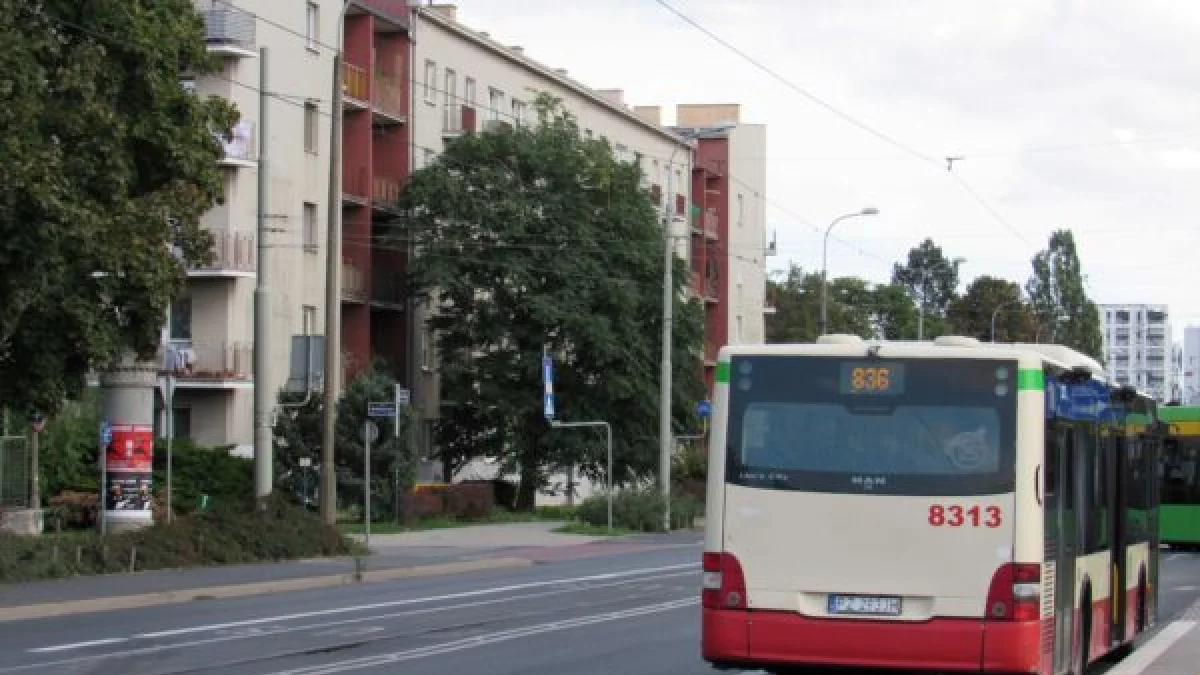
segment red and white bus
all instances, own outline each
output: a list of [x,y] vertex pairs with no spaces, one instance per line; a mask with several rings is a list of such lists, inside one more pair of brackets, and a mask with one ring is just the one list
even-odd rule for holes
[[703,557],[702,654],[717,668],[785,669],[796,666],[844,666],[1054,675],[1083,672],[1087,664],[1114,650],[1132,648],[1134,638],[1156,621],[1158,565],[1156,464],[1162,443],[1152,398],[1108,382],[1096,360],[1062,346],[991,344],[952,335],[929,342],[882,342],[831,334],[814,344],[728,346],[719,355],[709,451],[706,538]]

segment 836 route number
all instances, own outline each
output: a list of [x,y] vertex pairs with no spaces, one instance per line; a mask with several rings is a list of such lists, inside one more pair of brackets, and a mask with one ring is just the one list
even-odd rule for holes
[[929,507],[928,521],[931,526],[938,527],[960,527],[964,526],[996,528],[1002,524],[1002,513],[999,506],[990,506],[982,507],[978,505],[966,508],[960,505],[944,505],[936,504]]

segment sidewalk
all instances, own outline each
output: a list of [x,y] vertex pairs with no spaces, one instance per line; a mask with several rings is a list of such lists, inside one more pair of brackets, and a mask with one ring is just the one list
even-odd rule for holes
[[[348,557],[207,567],[61,579],[0,586],[0,621],[84,612],[141,607],[207,598],[230,597],[335,586],[350,583],[534,565],[534,558],[527,555],[504,555],[590,544],[604,538],[559,534],[552,531],[562,523],[539,522],[487,525],[371,536],[371,554],[357,570],[355,559]],[[351,535],[361,541],[362,535]]]
[[1200,670],[1200,601],[1196,601],[1190,608],[1171,621],[1164,624],[1158,632],[1141,644],[1134,652],[1107,671],[1104,675],[1196,675]]

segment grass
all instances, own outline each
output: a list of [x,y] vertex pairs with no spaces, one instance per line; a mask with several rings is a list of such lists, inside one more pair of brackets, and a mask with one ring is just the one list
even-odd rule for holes
[[[451,516],[441,516],[422,519],[412,526],[407,526],[390,521],[373,522],[371,528],[372,534],[393,534],[418,531],[423,531],[480,525],[531,522],[548,522],[570,520],[574,515],[564,507],[542,507],[530,512],[516,512],[505,510],[498,510],[487,516],[480,518],[461,519]],[[339,522],[338,527],[343,534],[362,534],[366,531],[363,522]]]
[[640,533],[632,529],[613,525],[615,526],[610,530],[604,525],[596,525],[575,521],[566,524],[554,530],[557,533],[590,536],[626,536]]

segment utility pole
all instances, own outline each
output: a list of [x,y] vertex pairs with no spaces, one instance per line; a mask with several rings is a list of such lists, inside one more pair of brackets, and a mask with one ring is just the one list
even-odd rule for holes
[[670,475],[672,446],[671,421],[672,378],[673,308],[674,297],[673,282],[673,271],[674,255],[670,208],[672,181],[673,151],[671,160],[667,165],[666,193],[664,197],[663,220],[664,252],[662,347],[660,381],[660,465],[659,469],[660,492],[664,502],[663,522],[666,531],[670,531]]
[[336,476],[335,469],[336,413],[340,383],[340,342],[341,310],[340,289],[341,235],[341,150],[343,110],[341,82],[343,29],[345,13],[349,3],[344,2],[339,14],[333,63],[328,193],[327,198],[327,243],[323,379],[322,384],[322,432],[319,506],[322,519],[327,526],[336,524]]
[[268,283],[268,258],[266,218],[268,191],[267,173],[268,123],[268,49],[263,46],[260,50],[260,91],[258,160],[257,269],[254,310],[254,375],[255,379],[254,398],[255,431],[254,435],[255,481],[255,495],[260,500],[270,496],[272,489],[272,432],[270,422],[273,408],[270,366],[271,347],[269,326],[271,314],[271,298]]

